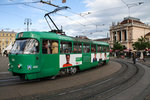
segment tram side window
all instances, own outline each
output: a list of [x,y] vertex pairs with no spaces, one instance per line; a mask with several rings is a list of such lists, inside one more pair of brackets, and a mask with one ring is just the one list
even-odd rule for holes
[[72,43],[70,42],[61,42],[60,51],[62,53],[71,53],[72,51]]
[[45,54],[57,54],[58,52],[58,43],[59,42],[55,41],[44,39],[42,42],[42,53]]
[[96,45],[91,45],[91,52],[94,53],[96,52]]
[[106,50],[108,53],[109,51],[109,47],[107,45]]
[[83,47],[83,52],[85,53],[89,53],[90,51],[90,45],[88,44],[84,44]]
[[104,52],[104,46],[101,46],[101,52]]
[[102,46],[98,45],[97,50],[97,52],[101,52],[101,47]]
[[73,53],[82,53],[82,44],[80,43],[74,43],[73,48]]
[[107,46],[105,46],[104,52],[109,52],[109,47]]
[[106,52],[106,46],[103,47],[103,52]]

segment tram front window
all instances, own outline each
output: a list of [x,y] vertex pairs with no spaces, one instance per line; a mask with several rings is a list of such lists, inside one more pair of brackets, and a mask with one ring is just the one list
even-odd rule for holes
[[16,40],[15,43],[12,48],[10,52],[12,54],[35,54],[39,52],[39,44],[37,40],[33,39],[24,39],[22,40]]

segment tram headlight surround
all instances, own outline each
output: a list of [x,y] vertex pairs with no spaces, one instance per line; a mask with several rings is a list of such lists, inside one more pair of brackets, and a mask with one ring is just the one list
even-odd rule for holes
[[18,65],[19,70],[22,66],[22,64],[18,64]]

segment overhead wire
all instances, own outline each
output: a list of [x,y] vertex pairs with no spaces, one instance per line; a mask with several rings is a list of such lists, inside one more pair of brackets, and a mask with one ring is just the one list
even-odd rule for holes
[[48,10],[37,7],[29,5],[30,4],[23,4],[23,5],[33,8],[41,10],[46,12],[50,12]]
[[[16,5],[23,4],[23,5],[31,7],[37,9],[44,11],[49,12],[48,10],[39,8],[34,6],[28,5],[31,3],[40,3],[40,0],[39,1],[29,2],[22,2],[18,3],[4,4],[0,4],[0,6],[7,5]],[[92,25],[96,25],[96,24],[88,20],[86,17],[82,16],[79,14],[75,12],[70,11],[66,10],[69,12],[73,14],[79,15],[79,16],[83,18],[87,21],[91,23]],[[72,19],[73,18],[69,18],[69,17],[62,14],[60,14],[56,13],[59,15],[63,16],[68,19],[77,23],[85,27],[88,25],[85,25]],[[115,7],[101,10],[99,10],[91,12],[89,13],[96,13],[96,12],[108,10],[117,8],[121,8],[122,6],[118,7]],[[120,0],[122,1],[124,0]]]
[[85,25],[72,19],[73,18],[69,18],[69,17],[62,14],[56,13],[56,14],[64,17],[69,19],[70,20],[75,22],[85,27],[88,25]]
[[[83,24],[74,20],[73,19],[68,17],[68,16],[62,14],[56,13],[58,15],[62,16],[66,18],[79,24],[85,27],[87,26]],[[48,10],[39,8],[39,7],[32,6],[28,4],[23,4],[26,6],[27,6],[37,9],[44,11],[49,12]]]
[[[77,21],[76,21],[69,17],[65,15],[58,13],[54,13],[56,14],[64,17],[80,25],[84,27],[88,26],[86,25],[85,25]],[[27,6],[37,9],[47,12],[50,12],[48,10],[39,8],[39,7],[32,6],[28,4],[23,4],[26,6]],[[46,21],[47,21],[47,20],[46,19]],[[50,27],[50,29],[51,29],[51,28]]]
[[[93,25],[100,26],[90,21],[90,20],[83,16],[81,16],[81,14],[68,10],[67,11],[71,13],[79,16],[83,18],[87,21]],[[93,11],[94,12],[90,11],[89,10],[90,14],[92,13],[101,12],[99,11],[104,11],[112,9],[121,8],[125,6],[117,6],[119,7],[114,7],[101,10]],[[126,5],[128,4],[122,0],[121,1]],[[146,1],[148,2],[144,2],[146,3],[150,2],[150,1]],[[104,24],[101,25],[101,26],[102,26],[106,25]],[[87,15],[88,15],[88,14],[87,13]]]
[[6,6],[11,5],[17,5],[24,4],[35,3],[39,3],[41,1],[35,1],[33,2],[22,2],[14,3],[10,3],[0,4],[0,6],[5,6],[8,5]]
[[87,21],[91,23],[92,25],[96,25],[96,24],[88,20],[86,17],[82,16],[79,14],[75,12],[67,10],[69,12],[73,14],[78,15],[83,18]]

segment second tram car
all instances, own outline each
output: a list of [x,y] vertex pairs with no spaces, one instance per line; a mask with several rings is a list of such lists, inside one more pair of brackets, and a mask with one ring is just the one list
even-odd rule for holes
[[24,79],[28,80],[46,77],[60,75],[58,74],[63,74],[68,73],[73,74],[77,72],[79,70],[84,70],[101,64],[105,64],[109,62],[109,45],[108,43],[89,40],[87,39],[82,39],[75,37],[71,37],[57,34],[53,32],[34,32],[30,31],[32,32],[22,32],[17,34],[16,39],[16,40],[11,51],[10,50],[9,59],[9,69],[7,69],[13,73],[13,75],[17,75]]

